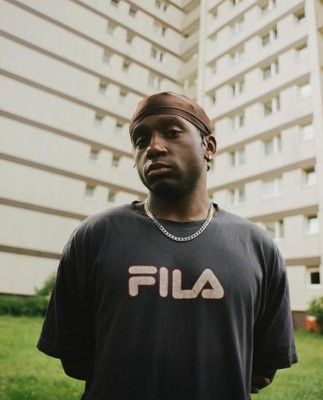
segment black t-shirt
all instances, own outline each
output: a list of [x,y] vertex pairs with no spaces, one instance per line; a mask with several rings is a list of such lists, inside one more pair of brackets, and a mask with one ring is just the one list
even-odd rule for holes
[[[147,216],[138,212],[132,204],[111,209],[86,219],[73,234],[65,247],[60,264],[56,282],[38,345],[40,350],[51,356],[61,358],[88,359],[91,370],[84,394],[85,400],[181,400],[249,400],[252,369],[268,370],[288,367],[297,360],[294,346],[286,271],[282,258],[275,244],[261,228],[216,206],[216,213],[207,229],[197,238],[188,242],[175,242],[164,236]],[[162,224],[174,235],[185,236],[195,233],[202,221],[182,223],[162,220]]]

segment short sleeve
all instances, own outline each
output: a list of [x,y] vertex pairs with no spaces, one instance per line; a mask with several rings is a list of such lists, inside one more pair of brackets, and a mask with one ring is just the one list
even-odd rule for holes
[[38,349],[46,354],[57,358],[76,359],[87,359],[91,356],[93,349],[92,319],[91,306],[91,294],[87,270],[85,250],[78,244],[74,233],[65,247],[60,261],[56,280],[47,311],[40,338],[37,345]]
[[262,290],[263,292],[262,307],[254,328],[254,356],[253,367],[254,371],[265,371],[286,368],[297,362],[297,358],[294,340],[294,335],[289,295],[289,291],[286,268],[280,252],[274,244],[274,249],[273,256],[269,258],[271,265],[268,265],[266,274]]

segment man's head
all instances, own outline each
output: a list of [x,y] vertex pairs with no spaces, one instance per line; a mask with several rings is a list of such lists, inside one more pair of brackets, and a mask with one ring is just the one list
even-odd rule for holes
[[185,96],[169,92],[155,94],[142,100],[138,105],[130,122],[129,130],[133,146],[134,157],[140,178],[147,188],[152,192],[168,198],[182,195],[186,193],[206,189],[206,173],[208,165],[216,150],[216,142],[211,130],[210,121],[205,112],[198,104]]
[[197,127],[205,135],[210,135],[212,132],[210,121],[204,110],[195,102],[184,95],[178,94],[171,92],[162,92],[150,96],[140,101],[131,119],[129,126],[130,135],[139,122],[149,115],[154,115],[167,114],[176,115],[186,119]]

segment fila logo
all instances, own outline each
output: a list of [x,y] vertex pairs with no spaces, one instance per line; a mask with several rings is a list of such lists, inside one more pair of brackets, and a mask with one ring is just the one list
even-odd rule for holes
[[[205,299],[221,299],[224,295],[223,287],[211,269],[205,269],[201,274],[191,289],[182,289],[182,272],[178,269],[173,270],[170,281],[169,277],[170,273],[166,267],[162,267],[158,270],[155,266],[131,266],[129,269],[130,278],[129,279],[129,295],[133,297],[138,296],[140,287],[143,286],[154,286],[158,279],[159,293],[160,297],[168,297],[170,289],[173,299],[194,299],[200,296]],[[210,288],[205,288],[207,283]]]

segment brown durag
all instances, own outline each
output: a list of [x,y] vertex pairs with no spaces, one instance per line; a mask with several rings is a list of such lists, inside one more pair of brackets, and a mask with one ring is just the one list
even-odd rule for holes
[[186,96],[172,92],[165,92],[152,95],[140,101],[130,121],[129,128],[130,135],[139,122],[149,115],[170,114],[179,116],[184,118],[193,124],[206,134],[211,136],[212,132],[210,121],[204,110],[195,102]]

